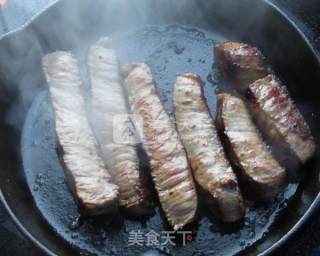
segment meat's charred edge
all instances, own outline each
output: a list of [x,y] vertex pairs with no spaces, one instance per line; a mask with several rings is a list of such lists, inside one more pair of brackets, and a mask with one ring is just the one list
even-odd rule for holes
[[[146,152],[146,151],[142,143],[137,146],[137,152],[139,156],[139,163],[140,167],[139,178],[142,185],[139,187],[139,191],[143,199],[143,200],[138,202],[138,203],[131,206],[120,206],[121,209],[126,216],[135,220],[143,220],[151,216],[155,213],[155,206],[159,205],[159,200],[151,174],[150,174],[152,169],[150,163],[150,159]],[[163,211],[163,217],[165,214]],[[165,219],[166,223],[168,221]]]
[[[141,182],[142,186],[139,191],[141,192],[141,196],[144,198],[144,202],[140,202],[138,205],[134,205],[130,207],[121,207],[125,212],[136,217],[139,215],[146,215],[154,213],[154,204],[152,200],[152,195],[157,193],[151,193],[147,188],[148,184],[152,183],[154,188],[155,187],[154,183],[150,174],[147,174],[147,170],[152,171],[150,164],[150,159],[142,142],[137,148],[137,154],[143,155],[147,159],[148,163],[147,167],[143,168],[141,159],[139,157],[139,163],[140,167],[139,178]],[[121,65],[120,71],[122,78],[122,83],[135,68],[140,65],[137,63],[129,63],[131,64]]]
[[139,190],[140,196],[141,199],[132,204],[130,204],[120,205],[120,209],[121,208],[123,212],[130,215],[135,218],[139,218],[145,215],[149,215],[153,213],[154,211],[154,204],[150,197],[150,193],[149,193],[147,188],[139,187],[137,187],[137,190]]
[[257,201],[269,201],[273,199],[279,192],[283,187],[285,183],[286,178],[286,174],[284,171],[276,184],[270,182],[265,184],[257,182],[247,175],[244,170],[240,163],[240,159],[238,158],[237,154],[233,149],[232,145],[228,137],[225,133],[225,125],[223,117],[223,110],[224,98],[223,94],[219,94],[221,95],[217,95],[217,114],[216,121],[218,125],[219,133],[224,143],[222,144],[224,145],[228,156],[240,181],[241,189],[243,191],[247,198]]
[[[165,222],[166,222],[172,227],[174,231],[181,230],[182,230],[190,225],[191,225],[197,220],[199,211],[198,204],[198,197],[196,191],[196,185],[194,181],[194,178],[191,171],[191,173],[191,181],[195,191],[196,202],[196,208],[194,211],[194,215],[185,222],[180,226],[178,226],[169,219],[165,211],[161,205],[160,199],[157,192],[156,193],[155,183],[153,179],[150,174],[151,179],[150,179],[153,185],[156,196],[160,204],[160,206],[161,210],[165,217]],[[130,74],[132,72],[142,64],[134,61],[133,63],[129,63],[121,66],[120,71],[122,77],[122,81],[124,81]],[[153,168],[151,167],[150,160],[151,160],[148,154],[144,144],[143,143],[140,145],[140,149],[144,152],[142,153],[147,157],[149,162],[149,166],[148,166],[151,172]],[[155,87],[155,92],[160,99],[159,93],[156,86]],[[163,101],[159,100],[163,108],[164,109]],[[189,162],[188,163],[188,165],[190,169],[191,170],[191,168]],[[153,79],[153,83],[156,84],[156,83]],[[181,141],[180,139],[180,143],[183,145]],[[188,158],[186,157],[187,161],[188,161]],[[186,156],[186,152],[184,152],[185,154]],[[127,88],[124,89],[127,90]],[[148,183],[148,178],[147,181]]]
[[[151,177],[149,176],[147,172],[147,168],[143,168],[142,165],[141,160],[142,159],[138,158],[139,169],[139,181],[137,185],[136,183],[136,190],[139,194],[139,201],[137,201],[131,204],[128,204],[120,205],[120,207],[125,213],[130,215],[135,218],[139,218],[143,216],[152,214],[154,211],[154,206],[155,206],[153,202],[151,193],[148,188],[149,187]],[[135,149],[137,154],[139,154],[139,150],[137,146]]]
[[254,95],[250,89],[248,89],[246,95],[249,100],[247,104],[249,110],[252,114],[252,117],[254,121],[260,129],[262,135],[266,140],[270,146],[270,148],[274,155],[277,160],[284,166],[290,169],[296,169],[302,164],[299,160],[297,155],[291,150],[289,144],[285,140],[285,139],[280,133],[276,127],[272,122],[268,121],[269,119],[265,112],[262,110],[260,105]]
[[[153,213],[154,213],[154,207],[155,205],[152,199],[152,194],[149,190],[151,177],[148,174],[146,168],[142,168],[141,165],[141,161],[139,158],[139,185],[137,185],[137,191],[139,191],[140,196],[141,200],[131,205],[127,205],[121,206],[121,209],[126,213],[133,216],[133,217],[138,218],[145,215],[149,215]],[[138,153],[138,148],[137,150],[137,155]]]
[[[235,182],[232,180],[227,180],[220,188],[230,189],[234,190],[237,198],[236,202],[239,202],[237,211],[237,216],[230,216],[224,212],[223,205],[219,202],[219,198],[214,197],[212,193],[204,188],[200,185],[192,172],[192,176],[196,182],[196,187],[199,192],[205,197],[205,202],[209,207],[213,215],[219,220],[226,223],[237,222],[244,218],[245,214],[245,207],[243,198],[237,182]],[[196,83],[198,83],[201,91],[201,100],[203,101],[204,111],[207,111],[211,119],[213,129],[215,129],[215,125],[213,116],[209,109],[205,95],[204,90],[204,82],[199,75],[192,73],[187,73],[183,74],[180,74],[180,76],[190,79]],[[187,156],[187,160],[190,167],[192,170],[191,160]],[[224,156],[228,162],[226,153],[223,147]],[[175,104],[173,104],[175,114],[176,112]],[[175,126],[178,132],[176,121]],[[183,147],[185,148],[184,144],[182,143]],[[178,133],[180,138],[179,131]],[[198,214],[199,208],[197,212]]]
[[[250,46],[246,44],[233,42],[225,42],[214,46],[214,54],[218,69],[221,73],[223,79],[228,83],[235,87],[238,91],[242,92],[246,90],[249,85],[256,80],[265,76],[268,74],[268,68],[266,64],[265,58],[262,54],[257,48]],[[239,49],[243,48],[248,51],[248,55],[232,55],[232,53],[237,47]],[[240,62],[245,59],[250,60],[253,65],[244,65]]]
[[[232,189],[236,189],[238,195],[237,197],[239,202],[241,202],[242,203],[238,205],[238,213],[239,213],[236,217],[232,216],[227,216],[223,210],[221,204],[220,202],[219,204],[218,198],[213,197],[212,193],[207,190],[206,190],[197,183],[196,187],[201,198],[205,205],[209,207],[210,211],[215,219],[225,225],[230,224],[241,222],[243,221],[245,214],[245,206],[244,201],[237,183],[237,188],[235,188],[234,183],[232,180],[228,180],[224,185],[228,186],[228,182],[229,183]],[[225,207],[229,207],[226,204]]]
[[[273,74],[267,76],[256,81],[249,85],[246,95],[249,101],[248,106],[253,115],[254,120],[260,128],[263,135],[271,146],[272,150],[279,161],[285,165],[294,168],[298,167],[309,159],[313,156],[315,149],[315,145],[313,151],[307,159],[300,159],[298,155],[294,152],[285,138],[280,132],[277,128],[271,117],[264,111],[260,103],[253,90],[255,86],[259,86],[259,83],[266,83],[274,81],[278,84],[278,90],[270,93],[274,93],[274,97],[276,97],[278,92],[280,97],[286,96],[285,100],[281,99],[283,103],[288,103],[291,99],[288,91],[285,85]],[[295,127],[290,126],[289,130],[305,140],[309,140],[314,141],[313,137],[310,130],[308,126],[297,107],[293,104],[291,111],[293,111],[295,115],[299,117]]]
[[78,195],[76,190],[75,181],[73,176],[71,172],[65,163],[63,158],[64,154],[64,152],[63,148],[59,142],[58,136],[56,134],[57,140],[58,138],[58,143],[56,147],[56,152],[62,166],[65,171],[66,180],[68,184],[69,189],[73,195],[80,211],[82,216],[95,216],[105,214],[115,215],[118,211],[119,202],[118,198],[115,198],[111,201],[109,201],[104,204],[97,205],[97,204],[93,205],[85,204]]

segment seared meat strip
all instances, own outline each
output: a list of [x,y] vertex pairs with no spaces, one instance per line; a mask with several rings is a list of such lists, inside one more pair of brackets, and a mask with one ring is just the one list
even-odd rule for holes
[[225,80],[236,88],[239,92],[246,90],[251,83],[258,79],[262,78],[268,74],[267,66],[265,62],[265,58],[258,49],[249,45],[243,43],[233,42],[224,42],[226,43],[217,44],[214,49],[215,60],[222,75]]
[[225,137],[232,161],[238,168],[240,180],[246,184],[242,187],[248,190],[252,196],[259,200],[267,200],[273,198],[284,184],[286,176],[286,172],[272,156],[267,146],[263,141],[256,128],[243,101],[239,98],[224,93],[219,95],[218,96],[218,109],[217,118],[221,131]]
[[195,218],[197,207],[197,196],[193,179],[187,160],[186,154],[173,124],[164,109],[162,102],[157,94],[150,68],[146,64],[140,63],[126,65],[123,70],[126,77],[124,81],[124,85],[128,92],[129,100],[133,114],[141,118],[142,125],[136,125],[142,137],[142,141],[147,154],[149,157],[152,170],[152,175],[159,197],[161,205],[169,222],[175,230],[182,228],[189,223]]
[[273,75],[268,75],[268,76],[256,81],[249,86],[249,96],[253,104],[251,106],[257,120],[264,132],[272,143],[273,144],[277,145],[278,148],[288,148],[303,163],[313,156],[315,149],[315,144],[309,128],[299,111],[291,99],[285,86]]
[[[150,198],[142,177],[139,171],[139,162],[136,145],[134,142],[121,137],[117,138],[117,129],[121,128],[121,123],[115,123],[121,121],[122,118],[127,119],[129,116],[123,88],[121,82],[119,62],[115,51],[112,47],[112,42],[111,38],[103,38],[90,48],[88,59],[88,63],[91,80],[91,120],[93,128],[101,149],[104,162],[114,178],[115,182],[119,187],[119,195],[120,205],[133,214],[138,215],[146,214],[152,210]],[[124,128],[129,128],[124,122]]]
[[177,77],[174,87],[174,94],[173,98],[175,110],[176,123],[180,137],[186,150],[189,162],[191,165],[195,179],[200,186],[209,196],[212,202],[212,209],[223,222],[232,222],[241,219],[244,215],[244,205],[242,196],[239,189],[237,179],[229,163],[226,158],[214,124],[205,100],[202,87],[203,83],[198,75],[188,73]]
[[62,156],[63,162],[66,168],[66,173],[73,191],[80,205],[86,214],[93,215],[109,212],[116,209],[118,201],[118,187],[111,182],[111,177],[105,167],[97,149],[97,145],[87,119],[84,100],[81,89],[82,83],[80,79],[78,66],[76,58],[70,53],[61,51],[52,53],[47,55],[43,58],[43,67],[47,80],[55,114],[55,123],[57,136],[62,150]]

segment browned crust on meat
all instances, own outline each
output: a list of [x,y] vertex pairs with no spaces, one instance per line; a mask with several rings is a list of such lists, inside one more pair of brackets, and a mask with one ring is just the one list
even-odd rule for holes
[[[280,190],[284,184],[286,179],[286,172],[278,164],[278,174],[271,177],[265,182],[261,182],[254,179],[248,174],[247,169],[252,167],[247,167],[243,166],[241,158],[239,154],[235,149],[235,147],[233,143],[230,139],[226,132],[227,125],[224,118],[224,106],[225,102],[229,97],[233,97],[239,100],[244,105],[244,103],[239,99],[226,93],[218,94],[217,101],[217,121],[219,129],[225,143],[226,148],[229,156],[234,165],[239,177],[242,190],[251,198],[260,201],[260,200],[264,201],[272,199]],[[277,165],[276,160],[272,159],[270,152],[270,158],[274,163],[276,167]],[[274,170],[270,169],[270,173]],[[263,143],[262,138],[260,143]],[[268,166],[265,167],[268,168]]]
[[122,207],[125,212],[131,215],[139,217],[139,216],[148,215],[154,212],[154,202],[152,201],[152,197],[151,193],[148,188],[148,186],[150,186],[149,182],[147,178],[149,174],[147,174],[145,170],[139,169],[139,187],[138,185],[137,189],[139,192],[141,198],[142,199],[137,202],[136,203],[129,206]]
[[249,85],[256,80],[263,77],[267,75],[267,67],[264,56],[262,54],[258,49],[247,44],[235,42],[225,42],[220,44],[215,45],[214,50],[215,61],[225,81],[235,87],[237,90],[242,91],[246,90]]
[[155,87],[150,69],[145,63],[135,63],[122,66],[122,72],[124,79],[124,84],[128,93],[130,106],[134,115],[142,116],[143,128],[136,124],[138,130],[142,131],[142,137],[143,146],[150,160],[151,172],[162,208],[171,226],[176,230],[180,229],[194,221],[196,216],[198,200],[193,179],[190,168],[188,164],[186,154],[174,126],[166,112]]
[[[177,77],[174,87],[174,94],[173,98],[176,118],[176,126],[187,153],[188,159],[193,171],[193,175],[199,185],[201,190],[206,197],[206,201],[215,216],[224,222],[232,222],[240,220],[244,217],[245,211],[242,195],[239,189],[237,179],[230,165],[224,155],[224,152],[220,141],[210,112],[205,99],[203,87],[204,83],[198,75],[191,73],[187,73]],[[181,126],[181,118],[186,115],[194,114],[194,120],[200,117],[205,119],[210,122],[210,127],[206,127],[206,133],[203,129],[199,130],[200,136],[205,134],[209,136],[206,141],[211,145],[207,150],[210,155],[209,159],[205,152],[194,155],[193,151],[190,147],[196,147],[199,151],[199,137],[190,137],[196,134],[184,130]],[[197,91],[193,93],[191,87],[200,90],[200,99],[193,97],[193,102],[189,101],[187,97],[198,96]],[[190,86],[191,92],[181,83],[187,83],[188,79],[190,81],[185,86]],[[194,102],[200,102],[196,109],[193,109]],[[207,145],[202,145],[203,150],[206,150]],[[185,89],[185,93],[183,94],[178,91]],[[204,175],[208,176],[206,180],[203,179]],[[189,140],[196,140],[192,142]],[[184,136],[190,136],[187,138]]]
[[256,81],[248,87],[248,94],[251,104],[250,108],[254,114],[256,120],[271,144],[281,150],[285,150],[287,154],[297,159],[302,163],[306,162],[310,158],[312,157],[315,151],[315,145],[313,137],[309,128],[303,117],[291,99],[287,90],[286,86],[283,85],[280,80],[273,75],[269,75]]

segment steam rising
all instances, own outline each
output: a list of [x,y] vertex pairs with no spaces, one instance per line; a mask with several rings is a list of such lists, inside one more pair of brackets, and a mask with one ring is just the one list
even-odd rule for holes
[[[19,131],[22,129],[27,112],[38,93],[48,89],[41,66],[41,60],[44,55],[56,50],[74,51],[78,56],[86,85],[88,81],[84,67],[87,63],[86,52],[89,46],[102,36],[115,36],[140,27],[176,23],[193,27],[197,26],[215,32],[228,33],[229,38],[253,43],[264,51],[262,42],[266,36],[258,29],[254,29],[261,25],[261,16],[265,15],[265,9],[256,7],[264,5],[251,6],[253,11],[248,10],[248,6],[253,5],[255,1],[243,0],[236,1],[232,0],[111,0],[65,0],[53,7],[26,29],[3,40],[0,44],[0,78],[1,84],[0,103],[2,110],[9,109],[6,113],[6,123]],[[208,56],[211,52],[203,49],[191,50],[195,55],[206,53],[207,64],[194,61],[194,67],[189,63],[187,68],[195,68],[191,70],[184,70],[178,65],[167,65],[167,73],[163,71],[155,74],[157,80],[161,78],[162,74],[170,74],[164,83],[172,83],[175,71],[192,71],[199,72],[204,80],[209,73],[211,60]],[[272,222],[274,217],[272,208],[266,215],[266,222],[262,223],[257,235],[247,239],[251,244],[262,235]],[[199,243],[203,248],[212,247],[217,253],[226,251],[225,245],[234,240],[226,234],[224,238],[225,243],[219,243],[203,244]],[[184,54],[177,55],[182,48],[174,44],[166,53],[166,57],[185,61]],[[158,45],[167,44],[167,39],[155,30],[149,30],[148,34],[157,33]],[[215,232],[207,232],[208,225],[201,225],[198,232],[209,236],[216,236]],[[123,47],[123,52],[122,60],[127,60],[128,56],[125,56],[129,51],[125,42],[114,47]],[[162,65],[164,61],[162,54],[149,55]],[[93,248],[89,245],[91,251],[106,250],[110,246],[101,246],[101,248]],[[185,50],[189,54],[190,47],[194,46],[193,41],[189,41]],[[232,246],[227,247],[231,254],[240,249]],[[140,51],[151,46],[145,45],[135,50]],[[269,54],[276,44],[272,39]],[[295,188],[285,195],[289,198],[294,192]],[[58,218],[53,220],[49,218],[49,223],[57,223]],[[259,213],[253,213],[258,219],[263,215]],[[204,48],[206,44],[200,43],[195,45]],[[79,232],[81,238],[86,237],[87,234]],[[82,239],[70,240],[74,243],[78,243]],[[207,86],[217,86],[211,84],[207,80]],[[250,231],[249,227],[245,227],[245,231]],[[212,49],[212,43],[208,41],[211,45],[208,49]],[[60,211],[64,214],[65,207]],[[173,72],[170,68],[175,68]],[[169,102],[166,106],[170,106]]]
[[[8,124],[20,130],[23,124],[25,115],[36,95],[47,87],[41,67],[41,57],[54,50],[73,50],[80,56],[79,60],[85,61],[84,50],[100,36],[120,33],[137,27],[146,25],[178,22],[184,24],[192,23],[201,26],[213,22],[218,16],[213,13],[209,16],[209,20],[204,20],[204,14],[208,5],[207,1],[169,0],[156,1],[140,0],[112,0],[106,1],[100,0],[94,1],[84,0],[80,1],[71,0],[58,3],[24,30],[4,39],[1,43],[0,52],[1,56],[0,65],[1,85],[2,83],[1,103],[10,106],[6,119]],[[229,8],[233,1],[210,1],[210,4],[217,4],[220,10]],[[252,16],[253,21],[258,14]]]

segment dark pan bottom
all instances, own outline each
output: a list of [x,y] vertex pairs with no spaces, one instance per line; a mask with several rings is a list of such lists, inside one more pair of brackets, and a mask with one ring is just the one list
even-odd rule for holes
[[[229,255],[241,252],[259,240],[270,230],[274,229],[273,224],[278,217],[285,216],[289,199],[293,197],[297,188],[297,184],[289,184],[281,194],[271,204],[256,206],[247,201],[248,208],[245,219],[243,223],[228,226],[220,224],[201,205],[199,222],[187,229],[192,231],[192,239],[183,247],[180,240],[178,247],[169,244],[146,246],[147,239],[143,241],[144,245],[129,246],[129,237],[140,231],[145,236],[151,229],[161,235],[161,231],[170,230],[158,208],[153,216],[140,221],[126,219],[120,213],[113,218],[107,217],[102,217],[94,219],[81,219],[76,206],[66,184],[63,169],[58,157],[56,148],[57,144],[54,128],[52,108],[47,91],[43,91],[36,97],[28,114],[24,127],[22,139],[22,156],[26,179],[36,205],[43,217],[55,232],[83,255],[97,254],[102,255],[139,255],[151,250],[174,255]],[[191,71],[199,74],[205,82],[205,92],[211,111],[215,110],[217,84],[211,70],[213,61],[212,50],[213,44],[224,40],[221,36],[196,29],[177,26],[152,27],[114,36],[114,41],[122,63],[130,61],[145,61],[151,66],[161,97],[165,104],[166,109],[170,114],[172,110],[171,94],[173,83],[177,74]]]

